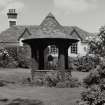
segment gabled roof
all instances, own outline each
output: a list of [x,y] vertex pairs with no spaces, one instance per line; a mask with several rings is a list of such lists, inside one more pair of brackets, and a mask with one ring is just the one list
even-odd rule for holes
[[34,33],[30,36],[24,39],[29,39],[44,38],[58,38],[73,39],[77,39],[75,37],[68,35],[70,34],[65,33],[64,28],[64,27],[59,24],[59,23],[51,13],[49,13],[48,16],[46,16],[42,23],[40,25],[37,31],[35,32],[37,33]]
[[64,26],[65,32],[71,35],[72,31],[74,30],[78,33],[82,40],[80,41],[85,42],[87,41],[87,37],[95,35],[92,33],[88,33],[90,32],[84,31],[85,30],[78,28],[80,27],[74,26]]
[[22,35],[26,27],[28,29],[30,33],[35,33],[38,28],[39,27],[35,25],[31,26],[32,25],[28,26],[17,26],[11,27],[2,32],[1,31],[0,38],[0,42],[18,42],[18,38]]
[[78,37],[76,38],[82,41],[83,41],[83,40],[81,36],[80,36],[78,32],[74,29],[73,30],[70,34],[71,36]]
[[[23,35],[26,31],[30,34],[31,38],[36,38],[40,37],[38,38],[50,37],[59,38],[57,37],[66,38],[76,38],[76,36],[73,36],[72,33],[75,29],[76,34],[77,33],[78,33],[77,37],[80,39],[81,37],[82,41],[86,41],[86,37],[89,36],[93,35],[92,34],[85,31],[75,26],[63,26],[59,24],[59,23],[51,13],[49,13],[45,18],[41,24],[40,25],[26,26],[16,26],[9,28],[1,33],[0,36],[0,42],[18,42],[18,39],[23,36],[25,35]],[[28,38],[27,34],[25,37]]]
[[21,38],[25,39],[23,38],[30,36],[31,34],[29,30],[27,29],[29,28],[25,28],[24,32],[19,36],[18,40],[20,40]]

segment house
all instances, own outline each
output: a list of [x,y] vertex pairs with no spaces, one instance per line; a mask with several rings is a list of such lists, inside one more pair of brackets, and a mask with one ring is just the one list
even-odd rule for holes
[[[64,26],[60,24],[52,14],[53,13],[49,13],[45,18],[40,25],[32,25],[26,26],[28,25],[22,25],[24,26],[17,25],[17,18],[18,14],[17,14],[15,9],[9,9],[9,12],[7,13],[9,24],[9,28],[4,31],[0,33],[0,47],[2,48],[6,46],[24,46],[24,43],[21,41],[23,40],[27,37],[31,35],[32,34],[37,35],[37,30],[40,29],[41,29],[49,34],[51,34],[49,33],[53,31],[52,30],[56,27],[57,29],[56,30],[59,34],[60,32],[59,30],[63,30],[62,31],[62,32],[78,39],[78,42],[76,43],[74,43],[69,47],[68,52],[68,56],[73,57],[81,56],[85,56],[88,52],[89,50],[88,39],[94,34],[85,31],[76,26]],[[49,46],[48,46],[47,50],[49,54],[50,55],[57,56],[58,50],[56,46],[52,45],[51,45]],[[54,34],[54,31],[53,32]]]

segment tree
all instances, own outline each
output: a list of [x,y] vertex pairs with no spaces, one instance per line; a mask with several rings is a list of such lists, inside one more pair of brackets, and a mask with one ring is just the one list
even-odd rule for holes
[[81,99],[82,101],[87,103],[89,105],[103,105],[105,102],[105,26],[102,26],[100,29],[100,31],[98,35],[90,41],[90,49],[91,53],[92,53],[96,56],[98,55],[101,60],[100,61],[99,65],[95,66],[97,67],[95,68],[90,72],[89,76],[88,76],[84,79],[84,83],[88,86],[85,87],[87,88],[85,92],[84,90],[81,95]]
[[102,26],[100,29],[99,33],[96,35],[94,35],[96,36],[91,39],[93,40],[90,40],[90,44],[89,42],[90,46],[90,52],[101,57],[105,57],[105,26]]

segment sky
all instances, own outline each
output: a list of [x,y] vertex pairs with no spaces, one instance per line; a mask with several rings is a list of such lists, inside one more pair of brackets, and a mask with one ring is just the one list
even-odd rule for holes
[[77,26],[86,31],[94,33],[98,32],[100,27],[104,25],[105,25],[105,0],[0,0],[0,32],[4,30],[9,27],[8,23],[8,19],[6,14],[8,11],[8,9],[12,9],[10,8],[16,9],[18,13],[17,24],[18,25],[39,25],[48,14],[49,12],[53,12],[52,13],[61,25],[68,26]]

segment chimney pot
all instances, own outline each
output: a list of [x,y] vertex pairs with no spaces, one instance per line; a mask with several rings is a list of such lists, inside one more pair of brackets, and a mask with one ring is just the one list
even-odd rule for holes
[[16,25],[17,17],[18,14],[16,13],[16,9],[9,9],[7,14],[9,23],[10,28],[11,27],[15,25]]

